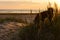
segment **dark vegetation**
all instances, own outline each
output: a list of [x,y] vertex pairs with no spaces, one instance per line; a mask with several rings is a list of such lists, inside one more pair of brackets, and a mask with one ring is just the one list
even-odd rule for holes
[[[18,40],[60,40],[60,15],[58,15],[56,21],[55,19],[54,24],[50,25],[46,25],[48,24],[44,25],[42,23],[43,27],[42,25],[40,29],[39,30],[36,24],[32,24],[32,23],[27,26],[23,28],[20,28],[19,33],[19,35],[20,39]],[[24,20],[20,19],[16,19],[12,17],[10,18],[5,18],[7,19],[0,18],[0,23],[9,22],[16,22],[25,23]],[[40,25],[41,25],[41,24],[40,23]]]
[[0,23],[9,22],[14,22],[25,23],[22,19],[17,19],[13,17],[9,17],[11,18],[4,18],[6,19],[0,18]]
[[[41,28],[39,30],[36,24],[32,24],[32,23],[27,26],[23,28],[20,28],[19,33],[19,40],[60,40],[60,15],[58,15],[56,21],[55,19],[54,24],[50,25],[45,24],[47,25],[43,25],[43,22],[42,25],[44,26],[40,26]],[[0,18],[0,23],[9,22],[16,22],[25,23],[24,20],[20,19],[16,19],[12,17],[13,18],[8,18],[4,19]],[[40,23],[40,25],[41,25],[41,24]]]
[[51,25],[47,25],[41,24],[45,26],[41,26],[41,30],[39,29],[41,31],[38,31],[38,29],[36,25],[34,24],[32,24],[21,29],[19,35],[20,39],[23,40],[60,40],[60,15],[56,18],[58,19],[53,22],[55,23]]

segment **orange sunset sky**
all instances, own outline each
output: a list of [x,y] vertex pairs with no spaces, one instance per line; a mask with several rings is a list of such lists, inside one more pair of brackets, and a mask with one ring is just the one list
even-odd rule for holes
[[49,1],[52,5],[53,7],[53,3],[56,2],[58,6],[59,9],[60,5],[60,0],[0,0],[0,9],[41,9],[42,10],[47,8],[48,3]]

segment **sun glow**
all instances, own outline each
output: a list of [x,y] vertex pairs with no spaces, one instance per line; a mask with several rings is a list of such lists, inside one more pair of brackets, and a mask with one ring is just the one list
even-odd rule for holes
[[60,0],[55,0],[55,2],[57,3],[59,10],[60,8]]
[[58,4],[60,4],[60,0],[47,0],[52,3],[55,2]]
[[60,0],[53,0],[58,4],[60,4]]
[[54,5],[54,1],[57,5],[59,9],[60,7],[60,0],[49,0],[49,2],[53,5]]

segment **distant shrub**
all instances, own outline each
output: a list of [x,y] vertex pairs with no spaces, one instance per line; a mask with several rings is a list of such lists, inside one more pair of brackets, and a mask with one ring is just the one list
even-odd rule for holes
[[4,18],[6,19],[0,18],[0,23],[9,22],[16,22],[25,23],[24,20],[20,19],[16,19],[16,18],[11,17],[9,18]]
[[5,20],[4,19],[0,19],[0,23],[3,23]]

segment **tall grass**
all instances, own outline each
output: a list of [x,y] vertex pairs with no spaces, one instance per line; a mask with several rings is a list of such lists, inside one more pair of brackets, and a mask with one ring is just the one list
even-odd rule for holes
[[[37,24],[31,24],[21,29],[19,33],[19,38],[20,36],[21,40],[60,40],[60,16],[57,16],[57,20],[52,23],[53,24],[47,23],[50,25],[44,24],[46,25],[42,24],[40,27],[42,28],[38,29],[40,28],[36,28],[39,27],[35,25]],[[41,29],[42,29],[41,31],[37,31]]]

